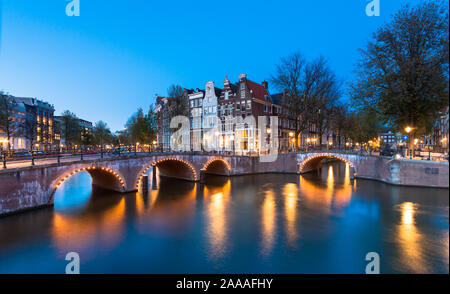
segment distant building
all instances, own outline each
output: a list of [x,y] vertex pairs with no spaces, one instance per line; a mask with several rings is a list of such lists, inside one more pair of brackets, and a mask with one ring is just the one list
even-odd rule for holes
[[203,121],[203,102],[205,91],[197,89],[197,90],[189,95],[189,108],[190,130],[190,135],[191,151],[202,151],[202,147],[203,127],[202,129]]
[[287,152],[293,149],[295,136],[295,128],[294,119],[287,109],[284,105],[286,99],[285,95],[288,94],[285,92],[283,93],[275,94],[271,95],[272,100],[273,104],[273,115],[278,116],[278,124],[279,132],[278,130],[279,144],[279,148],[280,152]]
[[172,133],[170,127],[170,120],[171,118],[169,108],[170,107],[169,102],[172,98],[167,97],[163,97],[157,96],[156,98],[157,104],[155,110],[158,114],[159,117],[158,124],[157,143],[160,149],[164,151],[170,151],[170,141]]
[[386,129],[378,135],[379,139],[379,140],[382,145],[386,145],[395,146],[397,145],[397,135],[394,133],[393,133],[391,129]]
[[205,94],[203,99],[202,108],[202,120],[203,146],[208,150],[217,150],[219,143],[219,133],[220,123],[218,117],[218,97],[220,97],[221,89],[215,87],[213,81],[208,81],[205,86]]
[[[49,151],[59,144],[59,140],[55,140],[54,109],[54,106],[44,101],[35,98],[19,97],[11,97],[14,99],[16,106],[13,112],[14,131],[10,142],[12,150],[36,150]],[[0,143],[3,150],[7,150],[6,134],[0,129]]]
[[[246,74],[240,74],[239,81],[235,84],[231,84],[227,77],[224,81],[224,87],[220,95],[219,102],[219,116],[221,120],[222,140],[220,146],[226,146],[229,151],[230,144],[236,153],[241,154],[258,153],[260,149],[258,126],[260,116],[265,117],[264,121],[264,125],[259,127],[265,128],[269,127],[269,116],[273,116],[273,106],[272,99],[269,93],[267,81],[259,84],[248,79]],[[249,120],[250,116],[254,118],[254,122]]]
[[235,143],[235,130],[234,128],[236,108],[236,99],[239,87],[235,84],[230,83],[227,77],[223,80],[223,88],[218,100],[218,115],[221,121],[221,136],[219,144],[222,150],[233,151],[235,150],[234,141]]
[[[66,144],[65,140],[62,133],[63,123],[62,117],[60,116],[56,116],[54,117],[55,129],[55,140],[57,139],[58,143],[56,148],[63,148],[67,147]],[[84,136],[93,135],[93,133],[94,127],[92,122],[82,119],[78,118],[77,121],[81,128],[81,131],[80,136],[82,140]]]
[[442,151],[447,151],[448,153],[449,147],[449,107],[446,107],[445,111],[443,113],[439,119],[436,122],[433,129],[433,138],[434,144],[436,148],[441,150]]

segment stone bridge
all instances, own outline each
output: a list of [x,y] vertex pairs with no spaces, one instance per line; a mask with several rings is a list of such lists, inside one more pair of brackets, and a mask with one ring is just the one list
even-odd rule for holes
[[0,171],[0,215],[36,207],[52,205],[55,191],[63,182],[71,176],[82,171],[88,172],[91,176],[93,185],[106,189],[125,193],[137,190],[143,177],[149,169],[153,168],[153,175],[156,176],[156,169],[163,176],[198,182],[203,182],[207,174],[230,176],[264,173],[292,173],[301,174],[321,168],[322,160],[328,158],[339,160],[349,164],[351,168],[351,175],[361,178],[380,180],[391,184],[402,185],[427,186],[448,188],[449,183],[448,174],[448,163],[442,163],[408,160],[394,160],[390,158],[377,156],[366,156],[336,152],[310,152],[300,153],[279,154],[274,162],[262,162],[259,157],[211,155],[196,155],[187,153],[143,155],[55,164],[40,165]]

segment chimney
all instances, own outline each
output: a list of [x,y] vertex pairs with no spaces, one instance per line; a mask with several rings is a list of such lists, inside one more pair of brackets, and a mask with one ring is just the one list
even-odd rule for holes
[[247,75],[245,74],[240,74],[239,77],[240,82],[241,80],[245,80]]
[[261,84],[263,85],[266,90],[268,90],[268,82],[267,81],[263,81]]

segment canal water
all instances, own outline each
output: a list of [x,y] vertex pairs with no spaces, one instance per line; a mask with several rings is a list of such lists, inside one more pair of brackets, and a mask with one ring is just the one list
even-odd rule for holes
[[66,181],[55,194],[55,208],[42,209],[0,219],[0,273],[64,273],[66,265],[65,257],[68,252],[76,252],[80,255],[81,273],[364,273],[368,262],[365,258],[368,252],[379,253],[381,273],[449,273],[449,191],[444,189],[399,187],[368,180],[350,180],[349,167],[339,163],[328,163],[319,172],[302,176],[296,175],[266,174],[228,178],[220,177],[208,177],[206,185],[167,179],[158,180],[158,189],[124,195],[92,189],[89,175],[85,172],[75,175]]

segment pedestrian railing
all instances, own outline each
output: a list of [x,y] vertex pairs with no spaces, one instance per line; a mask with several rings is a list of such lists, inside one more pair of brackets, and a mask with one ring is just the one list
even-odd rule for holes
[[[40,163],[44,164],[82,161],[92,159],[92,157],[97,157],[101,159],[106,158],[122,158],[139,157],[151,155],[193,155],[191,156],[201,155],[235,157],[259,157],[261,154],[254,152],[243,153],[234,151],[214,151],[210,152],[198,151],[172,151],[150,150],[128,150],[109,150],[105,152],[83,152],[79,151],[73,152],[59,152],[48,154],[36,154],[34,151],[31,155],[18,157],[11,156],[7,156],[7,152],[2,154],[2,165],[3,169],[7,169],[9,164],[17,167],[32,166]],[[323,150],[315,149],[308,150],[306,149],[294,151],[280,151],[279,154],[285,154],[294,153],[298,154],[313,153],[330,153],[349,154],[365,156],[381,156],[379,153],[358,150],[326,149]],[[427,152],[428,158],[421,153],[419,158],[423,160],[433,160],[448,161],[448,155],[432,153]],[[397,156],[382,156],[392,158]],[[405,157],[400,157],[403,159],[410,159]],[[418,159],[417,157],[412,159]]]

